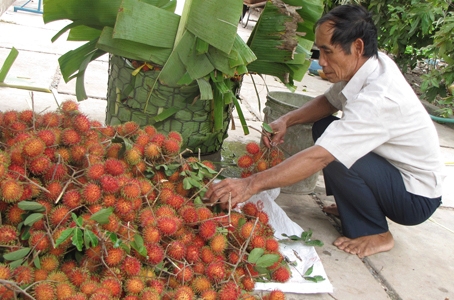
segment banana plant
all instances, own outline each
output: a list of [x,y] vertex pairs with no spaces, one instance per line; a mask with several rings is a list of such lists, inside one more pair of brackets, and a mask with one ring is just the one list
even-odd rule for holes
[[[160,71],[154,82],[171,87],[183,86],[196,82],[200,92],[197,101],[212,100],[214,109],[214,130],[219,130],[223,125],[222,116],[224,105],[234,105],[238,112],[246,135],[247,127],[238,102],[229,82],[233,79],[240,80],[244,74],[263,74],[276,76],[285,84],[291,88],[294,82],[302,79],[310,64],[310,53],[314,40],[313,25],[323,12],[323,0],[268,0],[248,41],[243,41],[237,32],[239,16],[241,15],[243,2],[239,0],[186,0],[181,16],[175,13],[176,0],[43,0],[43,17],[45,24],[57,20],[72,20],[52,38],[53,42],[69,30],[68,41],[85,41],[83,45],[62,55],[59,59],[60,68],[65,81],[76,79],[76,94],[79,101],[87,98],[84,86],[84,76],[89,63],[107,53],[143,62],[146,66]],[[172,115],[173,111],[164,111],[166,119]]]

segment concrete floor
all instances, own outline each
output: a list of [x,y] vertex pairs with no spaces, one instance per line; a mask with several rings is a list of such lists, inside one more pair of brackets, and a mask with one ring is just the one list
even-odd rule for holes
[[[308,195],[286,194],[281,193],[275,201],[287,212],[290,218],[306,230],[312,229],[314,238],[324,242],[324,246],[316,249],[329,279],[334,288],[333,293],[301,294],[288,294],[287,299],[438,299],[454,299],[454,217],[454,166],[447,166],[448,175],[442,207],[427,221],[417,226],[407,227],[390,222],[390,228],[396,243],[392,251],[363,259],[341,252],[331,244],[339,236],[337,220],[327,216],[320,210],[320,205],[333,202],[333,198],[325,196],[323,180],[320,176],[315,193]],[[57,58],[68,50],[78,47],[76,42],[65,42],[62,38],[54,43],[50,42],[51,37],[67,23],[57,22],[44,25],[40,14],[21,12],[13,12],[13,6],[0,17],[0,64],[4,61],[12,47],[18,48],[20,54],[7,77],[29,81],[38,86],[55,88],[57,100],[74,99],[74,82],[64,83],[59,72]],[[80,103],[80,108],[92,118],[103,122],[105,117],[108,57],[102,57],[89,66],[86,76],[86,87],[90,99]],[[57,108],[53,94],[9,88],[0,88],[0,110],[16,109],[20,110],[32,107],[32,97],[35,111]],[[263,118],[262,110],[266,99],[267,89],[260,77],[255,79],[260,95],[260,108],[250,78],[245,77],[241,93],[243,109],[250,126],[260,128]],[[446,162],[454,162],[454,132],[452,128],[436,124],[440,139],[440,148]],[[314,76],[307,75],[298,86],[297,93],[315,96],[322,92],[329,86],[328,82]],[[238,129],[229,131],[228,141],[259,141],[260,137],[258,132],[252,129],[250,135],[246,136]],[[287,90],[272,78],[265,78],[269,90]],[[246,28],[238,26],[241,37],[248,37],[252,23]],[[25,1],[20,0],[12,5],[22,5]],[[31,2],[30,6],[36,5],[36,2]]]

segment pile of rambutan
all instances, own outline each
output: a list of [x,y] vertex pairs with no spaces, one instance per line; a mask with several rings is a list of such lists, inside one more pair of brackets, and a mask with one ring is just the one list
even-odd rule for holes
[[[38,114],[30,110],[0,112],[0,299],[127,299],[285,299],[282,292],[274,291],[262,297],[253,292],[256,281],[287,281],[290,276],[289,268],[283,257],[266,213],[251,203],[244,205],[241,212],[216,210],[202,201],[207,185],[217,174],[213,163],[185,155],[181,148],[181,136],[178,132],[160,133],[151,125],[140,128],[134,121],[115,126],[105,126],[81,113],[76,102],[68,100],[62,103],[58,111]],[[255,148],[249,157],[258,157],[259,161],[264,159],[260,148]]]
[[283,152],[277,145],[270,148],[265,146],[261,147],[257,142],[248,142],[245,146],[245,153],[239,157],[237,161],[237,165],[241,170],[241,177],[245,178],[255,173],[263,171],[275,166],[282,162],[286,158]]

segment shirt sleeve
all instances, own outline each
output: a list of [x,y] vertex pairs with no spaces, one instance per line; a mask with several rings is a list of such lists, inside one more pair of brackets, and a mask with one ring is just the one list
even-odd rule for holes
[[377,147],[381,145],[389,139],[389,133],[383,121],[382,116],[384,112],[380,111],[380,102],[385,100],[381,97],[368,94],[367,97],[361,92],[356,99],[348,99],[345,104],[342,117],[337,121],[332,122],[321,137],[317,140],[316,145],[321,146],[331,153],[337,160],[349,168],[360,158],[372,151]]

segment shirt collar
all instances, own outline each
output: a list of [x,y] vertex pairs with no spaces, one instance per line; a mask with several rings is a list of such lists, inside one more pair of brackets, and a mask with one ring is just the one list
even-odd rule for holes
[[345,86],[342,92],[346,99],[351,99],[356,97],[365,84],[367,80],[372,73],[376,68],[378,64],[378,60],[374,55],[366,61]]

